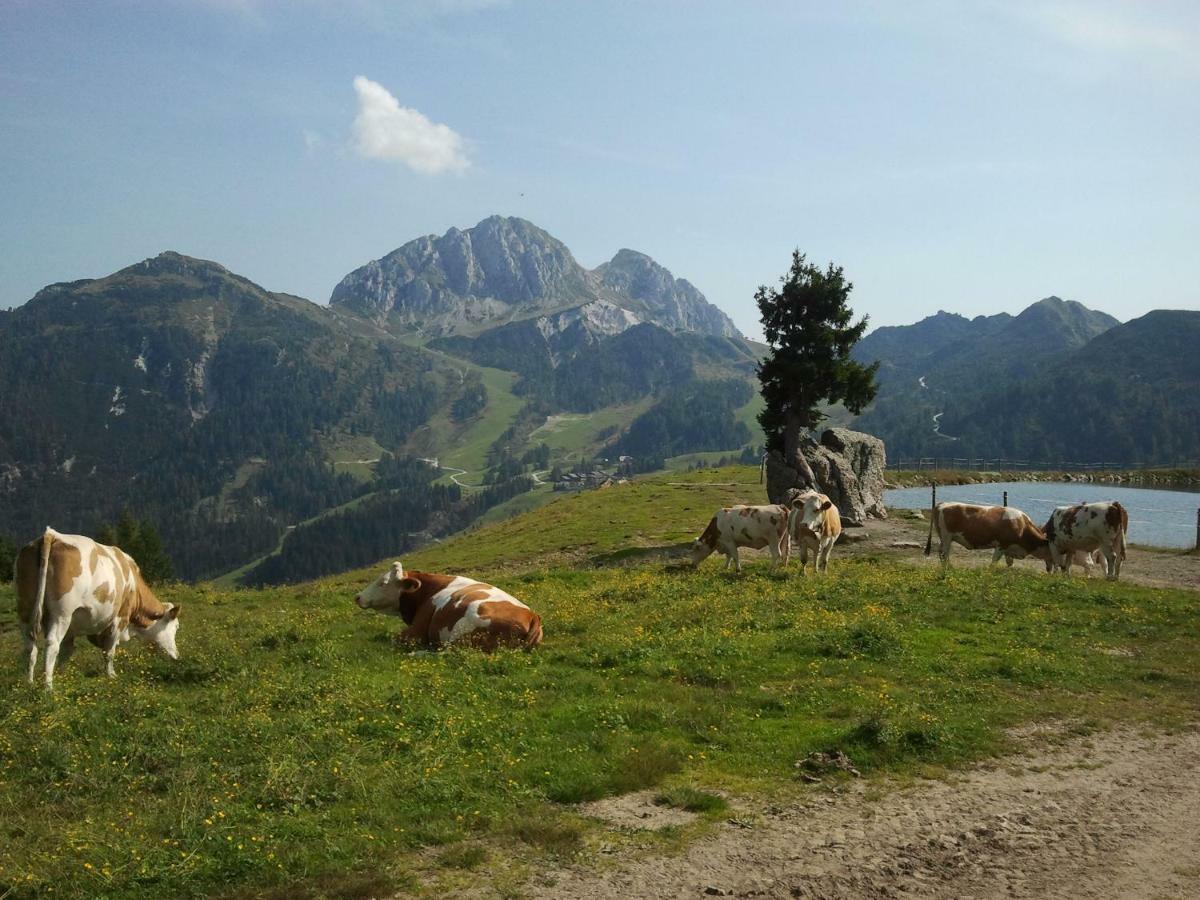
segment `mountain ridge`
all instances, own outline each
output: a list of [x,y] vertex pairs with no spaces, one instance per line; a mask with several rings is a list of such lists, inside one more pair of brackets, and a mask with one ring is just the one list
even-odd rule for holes
[[1158,310],[1126,323],[1076,302],[1050,295],[1012,316],[966,318],[942,312],[909,326],[894,326],[867,336],[854,350],[856,359],[881,359],[879,395],[854,424],[886,440],[891,458],[943,457],[1028,459],[1150,465],[1174,463],[1188,458],[1199,441],[1200,406],[1190,398],[1200,394],[1200,376],[1191,347],[1200,345],[1200,312]]
[[450,228],[443,236],[429,235],[413,240],[347,274],[332,291],[329,305],[350,309],[377,322],[430,338],[474,334],[513,322],[542,317],[599,302],[619,306],[636,316],[638,322],[649,322],[673,330],[742,337],[730,319],[689,282],[679,279],[644,253],[624,249],[592,271],[579,264],[564,243],[525,219],[493,215],[468,229]]

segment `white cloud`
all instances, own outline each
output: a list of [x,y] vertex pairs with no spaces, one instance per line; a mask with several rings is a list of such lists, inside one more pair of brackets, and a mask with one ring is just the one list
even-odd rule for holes
[[1163,15],[1166,10],[1151,4],[1056,2],[1033,4],[1025,8],[1026,16],[1040,27],[1066,42],[1088,49],[1104,51],[1164,53],[1174,54],[1189,52],[1195,45],[1194,21],[1188,21],[1188,16]]
[[447,125],[436,123],[417,110],[405,107],[383,86],[363,76],[354,78],[354,87],[358,97],[359,109],[353,125],[354,149],[365,158],[402,162],[417,171],[426,174],[436,174],[448,171],[462,171],[469,166],[462,137]]

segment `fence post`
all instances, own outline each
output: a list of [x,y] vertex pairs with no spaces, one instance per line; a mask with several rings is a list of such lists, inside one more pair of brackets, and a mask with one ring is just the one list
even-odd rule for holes
[[1200,508],[1197,511],[1197,522],[1196,545],[1196,549],[1200,552]]
[[1003,506],[1006,507],[1008,506],[1008,492],[1006,489],[1003,493]]
[[[931,515],[936,509],[937,502],[936,499],[937,487],[936,483],[931,482]],[[1198,510],[1198,529],[1200,529],[1200,510]]]

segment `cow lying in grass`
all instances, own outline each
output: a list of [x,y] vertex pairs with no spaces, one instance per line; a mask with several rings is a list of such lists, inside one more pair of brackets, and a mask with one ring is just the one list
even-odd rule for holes
[[800,569],[802,575],[806,567],[809,551],[813,554],[815,571],[827,572],[830,552],[842,533],[840,513],[828,496],[812,490],[807,490],[795,497],[791,504],[791,535],[798,545],[800,557]]
[[136,562],[119,548],[103,545],[81,535],[60,534],[48,527],[43,536],[22,547],[16,560],[14,577],[21,634],[27,663],[27,678],[32,683],[37,656],[37,639],[45,636],[45,686],[52,690],[55,665],[65,664],[73,652],[75,638],[82,634],[105,651],[107,676],[115,677],[114,658],[117,645],[133,636],[144,639],[177,660],[176,636],[180,606],[161,603],[144,581]]
[[355,602],[361,608],[401,617],[407,626],[400,636],[402,640],[433,647],[462,641],[489,651],[502,644],[532,648],[542,642],[541,618],[524,604],[501,589],[466,577],[405,570],[397,560],[390,568],[356,596]]
[[748,547],[755,549],[769,548],[773,561],[780,566],[786,565],[789,553],[788,508],[780,505],[736,506],[718,510],[701,534],[691,545],[691,561],[696,567],[717,549],[726,556],[725,569],[732,561],[737,572],[741,572],[739,548]]

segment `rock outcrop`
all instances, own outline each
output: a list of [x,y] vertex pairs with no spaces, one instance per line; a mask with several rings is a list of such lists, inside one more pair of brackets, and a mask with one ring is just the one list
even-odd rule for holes
[[[848,524],[863,524],[867,518],[887,518],[883,498],[886,457],[883,441],[870,435],[841,428],[831,428],[822,433],[819,443],[809,438],[804,439],[803,452],[816,477],[818,489],[830,497],[838,508],[842,519]],[[782,454],[771,450],[766,459],[767,491],[770,502],[786,504],[805,486],[799,473],[784,462]]]

